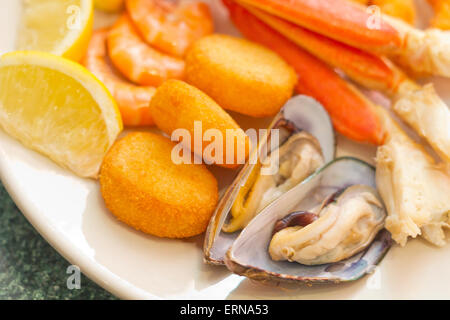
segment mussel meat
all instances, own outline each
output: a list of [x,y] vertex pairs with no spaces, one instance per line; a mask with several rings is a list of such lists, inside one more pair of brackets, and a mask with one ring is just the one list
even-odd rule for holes
[[[225,224],[222,229],[226,232],[233,232],[241,229],[245,227],[253,217],[268,205],[309,176],[325,164],[320,145],[316,138],[308,133],[302,131],[293,135],[283,144],[278,148],[278,152],[270,154],[264,163],[259,163],[255,168],[246,183],[241,189],[231,209],[231,213],[232,217],[229,223]],[[268,170],[270,166],[275,166],[279,168],[274,174],[262,174],[264,170]]]

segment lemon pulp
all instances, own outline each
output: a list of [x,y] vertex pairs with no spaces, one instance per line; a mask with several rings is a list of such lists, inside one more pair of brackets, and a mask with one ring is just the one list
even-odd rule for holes
[[84,68],[68,60],[47,54],[39,53],[14,53],[3,56],[0,65],[0,125],[8,133],[19,140],[25,145],[46,155],[64,167],[68,168],[81,176],[96,177],[104,155],[122,128],[122,124],[115,102],[105,88]]

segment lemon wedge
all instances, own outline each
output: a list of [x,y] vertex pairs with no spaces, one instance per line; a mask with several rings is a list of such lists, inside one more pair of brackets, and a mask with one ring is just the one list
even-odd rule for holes
[[103,11],[110,12],[119,12],[124,6],[124,0],[95,0],[95,7]]
[[93,0],[22,0],[22,18],[18,32],[17,45],[17,50],[28,50],[43,51],[66,57],[73,60],[78,61],[84,56],[86,50],[92,33],[93,25]]
[[115,101],[107,89],[87,69],[72,61],[49,53],[27,51],[23,52],[18,51],[3,55],[0,59],[0,127],[11,136],[17,139],[26,146],[47,156],[63,167],[70,169],[79,176],[96,178],[104,156],[123,128],[120,114]]

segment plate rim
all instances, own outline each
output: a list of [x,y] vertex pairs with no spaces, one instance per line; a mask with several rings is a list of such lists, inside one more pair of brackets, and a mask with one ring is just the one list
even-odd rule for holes
[[[77,248],[57,229],[43,219],[44,218],[35,212],[39,211],[33,209],[33,204],[23,199],[20,195],[19,189],[15,182],[13,174],[9,172],[4,148],[0,148],[0,179],[7,192],[21,213],[33,227],[44,239],[54,249],[65,259],[71,264],[79,267],[82,274],[83,274],[102,288],[120,299],[129,300],[163,300],[156,295],[139,288],[116,275],[106,268],[73,248]],[[4,134],[5,139],[15,140],[5,134]],[[19,144],[21,148],[25,148],[20,142],[14,141]],[[41,155],[31,150],[30,151],[38,155]]]

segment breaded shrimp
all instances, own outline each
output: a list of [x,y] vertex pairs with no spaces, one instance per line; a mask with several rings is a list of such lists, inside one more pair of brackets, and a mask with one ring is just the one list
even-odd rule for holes
[[175,145],[167,138],[157,134],[140,132],[130,134],[115,143],[106,155],[101,168],[100,179],[101,193],[109,210],[121,221],[140,231],[160,237],[177,238],[184,238],[197,235],[205,231],[218,199],[218,188],[216,179],[203,165],[191,164],[183,164],[177,165],[172,162],[171,153]]
[[141,35],[150,45],[170,55],[179,57],[183,57],[186,51],[191,44],[202,37],[213,33],[214,29],[213,21],[207,4],[197,1],[189,1],[183,0],[179,1],[165,0],[127,0],[125,5],[130,16]]
[[106,52],[106,37],[108,32],[107,28],[94,31],[85,56],[82,62],[86,68],[90,70],[108,89],[115,99],[119,107],[124,125],[132,126],[143,125],[152,125],[154,124],[149,111],[149,103],[157,88],[151,87],[137,86],[122,78],[119,74],[109,62]]
[[278,55],[269,49],[248,40],[229,36],[216,34],[202,38],[193,45],[186,55],[186,81],[203,91],[216,101],[222,108],[255,117],[266,117],[275,115],[292,95],[294,87],[297,81],[297,77],[293,69]]
[[[234,168],[244,163],[248,156],[250,148],[250,142],[248,137],[238,125],[217,103],[204,93],[198,89],[182,81],[176,80],[168,80],[158,88],[150,104],[151,114],[158,128],[170,135],[177,129],[183,129],[188,131],[190,135],[190,141],[185,141],[183,136],[183,145],[204,159],[207,164],[215,164],[229,168]],[[214,136],[214,140],[211,136],[211,142],[203,142],[201,148],[195,149],[195,139],[206,140],[202,134],[207,135],[207,131],[213,134],[217,133],[220,137]],[[201,133],[196,128],[196,123],[201,126]],[[218,147],[213,150],[215,144]]]
[[450,1],[446,0],[428,0],[428,1],[433,8],[435,12],[435,16],[431,22],[431,26],[435,28],[437,28],[445,30],[450,30]]
[[111,29],[107,37],[108,50],[109,56],[115,67],[125,76],[130,80],[141,85],[146,85],[157,86],[166,80],[172,78],[182,78],[184,74],[184,69],[185,65],[183,60],[166,55],[151,47],[142,40],[136,30],[127,14],[123,14]]

